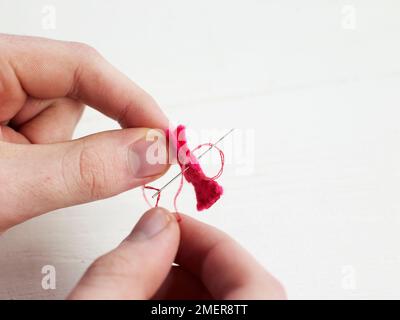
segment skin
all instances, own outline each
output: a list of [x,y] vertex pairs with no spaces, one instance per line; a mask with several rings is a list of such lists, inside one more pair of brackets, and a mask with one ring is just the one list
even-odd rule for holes
[[[146,135],[148,128],[167,129],[168,120],[151,96],[112,66],[95,50],[85,44],[0,34],[0,180],[5,188],[0,188],[0,233],[26,220],[56,209],[106,198],[153,181],[169,170],[167,165],[152,167],[138,166],[129,156],[131,148]],[[173,215],[161,207],[146,212],[128,237],[114,250],[96,260],[90,267],[70,295],[69,299],[178,299],[182,298],[209,299],[285,299],[285,293],[280,283],[272,276],[247,252],[232,239],[221,231],[183,215],[179,224]],[[85,105],[92,107],[120,123],[122,129],[94,134],[77,140],[71,140],[74,129],[82,114]]]

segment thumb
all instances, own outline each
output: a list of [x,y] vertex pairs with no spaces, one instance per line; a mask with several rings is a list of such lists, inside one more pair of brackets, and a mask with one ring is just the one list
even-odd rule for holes
[[178,249],[180,236],[179,226],[174,215],[163,208],[153,208],[142,217],[130,235],[114,250],[96,260],[90,267],[70,295],[68,299],[149,299],[154,295],[165,279],[170,270]]
[[[5,187],[0,189],[0,202],[2,206],[0,213],[0,231],[34,216],[60,208],[109,197],[130,189],[147,183],[159,177],[168,169],[167,160],[167,151],[163,139],[154,140],[154,130],[131,128],[100,133],[76,140],[62,143],[39,145],[25,145],[0,142],[0,180]],[[157,156],[147,151],[157,149]]]

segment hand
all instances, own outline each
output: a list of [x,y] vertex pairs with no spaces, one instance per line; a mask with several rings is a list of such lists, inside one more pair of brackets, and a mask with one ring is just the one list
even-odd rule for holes
[[[40,38],[0,35],[0,210],[0,232],[27,219],[55,209],[108,197],[154,180],[166,171],[167,165],[157,164],[151,165],[144,159],[147,145],[144,139],[148,128],[167,128],[168,121],[153,99],[125,76],[111,66],[92,48],[84,44],[56,41]],[[117,120],[124,129],[96,134],[74,141],[69,141],[82,113],[84,104],[94,107],[105,115]]]
[[[209,299],[285,299],[284,287],[273,277],[247,252],[233,240],[221,231],[183,215],[181,220],[178,224],[174,215],[161,208],[155,208],[148,211],[141,219],[128,237],[114,250],[96,260],[89,268],[69,297],[71,299]],[[171,266],[174,261],[179,266]]]

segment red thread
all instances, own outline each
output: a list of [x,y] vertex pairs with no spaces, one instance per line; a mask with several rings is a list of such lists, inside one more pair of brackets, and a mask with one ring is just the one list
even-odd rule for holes
[[[151,186],[144,185],[143,187],[142,185],[142,190],[143,196],[146,202],[149,206],[150,207],[152,207],[152,205],[148,199],[145,192],[145,189],[156,190],[154,191],[159,191],[159,189]],[[156,200],[155,207],[158,207],[158,204],[160,199],[161,193],[158,193]]]
[[[179,186],[173,201],[175,211],[178,212],[177,205],[177,199],[180,194],[183,187],[183,177],[194,186],[197,202],[197,210],[200,211],[210,208],[220,198],[223,193],[223,188],[215,180],[221,176],[223,172],[225,162],[224,158],[224,154],[222,150],[211,143],[205,143],[198,146],[191,151],[188,147],[187,144],[184,126],[179,125],[172,135],[173,140],[170,141],[169,133],[167,130],[167,141],[173,144],[177,159],[183,173],[181,177]],[[211,177],[207,177],[204,173],[196,157],[193,153],[206,146],[212,147],[219,151],[221,162],[221,168],[215,176]],[[158,191],[160,189],[148,186],[143,186],[143,194],[146,201],[151,207],[151,205],[146,196],[144,189],[150,189]],[[160,192],[157,197],[156,205],[157,207],[160,197]]]
[[[149,206],[151,208],[153,207],[151,203],[150,202],[147,197],[146,192],[145,194],[145,189],[155,190],[156,191],[160,191],[160,189],[151,186],[147,186],[146,185],[142,186],[142,193],[144,198],[146,202]],[[175,212],[177,222],[181,222],[182,219],[180,215],[176,209],[176,214]],[[157,207],[158,207],[159,199],[160,201],[161,191],[157,196],[155,205],[154,207]]]

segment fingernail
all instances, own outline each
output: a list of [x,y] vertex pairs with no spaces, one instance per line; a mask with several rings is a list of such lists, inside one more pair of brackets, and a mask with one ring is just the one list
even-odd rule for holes
[[141,240],[145,239],[149,239],[155,236],[165,229],[174,218],[170,212],[165,209],[161,208],[153,208],[146,213],[139,221],[132,232],[128,239]]
[[143,138],[137,141],[130,146],[129,153],[129,161],[133,175],[137,178],[145,178],[159,175],[165,172],[168,168],[167,161],[168,157],[167,154],[167,150],[165,144],[160,139],[148,141],[145,136]]

